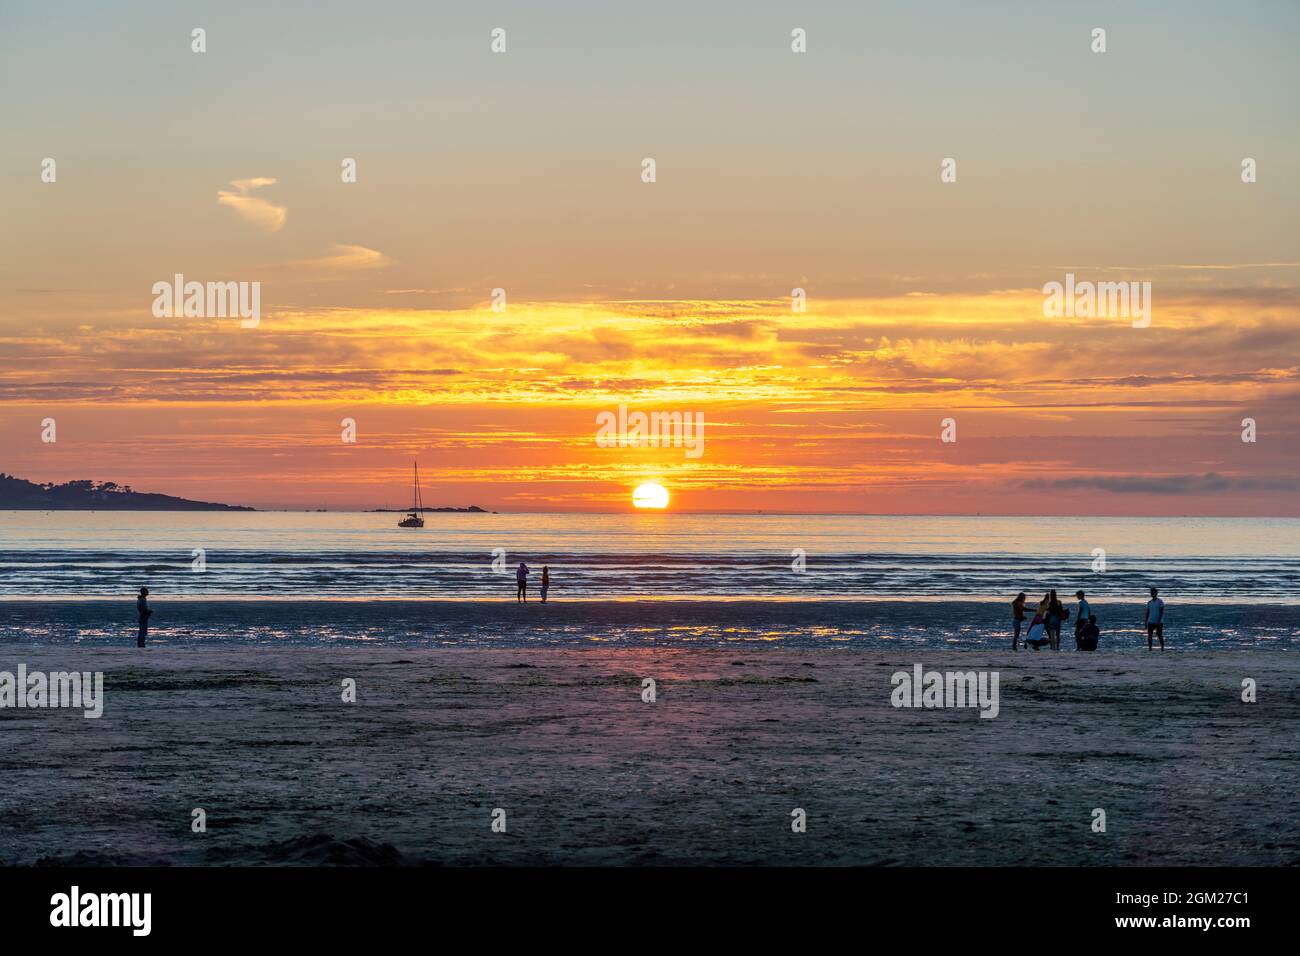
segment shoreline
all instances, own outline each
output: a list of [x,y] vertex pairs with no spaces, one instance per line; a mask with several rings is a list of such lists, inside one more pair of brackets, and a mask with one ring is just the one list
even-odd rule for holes
[[[512,600],[363,599],[191,600],[173,601],[151,593],[150,646],[201,646],[216,644],[244,646],[543,647],[560,649],[594,643],[640,648],[737,646],[882,650],[899,646],[960,652],[1011,653],[1010,607],[987,602],[937,601],[693,600],[516,602]],[[1300,649],[1300,605],[1169,604],[1165,632],[1167,652],[1259,650],[1271,652]],[[72,601],[23,602],[0,600],[0,642],[113,647],[135,642],[135,601],[84,599]],[[1103,633],[1096,657],[1146,651],[1141,604],[1093,601]],[[1073,623],[1068,621],[1062,632],[1063,653],[1073,653]]]
[[[806,605],[822,604],[903,605],[966,604],[984,606],[1010,605],[1011,597],[953,594],[936,595],[819,595],[805,597],[781,594],[692,595],[658,594],[573,598],[551,596],[547,605],[592,606],[639,604],[742,604],[746,603]],[[485,606],[512,605],[517,603],[512,595],[503,591],[503,596],[488,598],[478,595],[467,597],[447,596],[333,595],[322,597],[302,594],[249,596],[245,594],[172,594],[151,589],[150,600],[172,604],[208,603],[237,605],[270,603],[333,604],[415,605],[444,604],[456,606],[481,604]],[[9,602],[25,604],[78,605],[88,603],[117,604],[134,601],[134,594],[116,598],[100,594],[81,595],[3,594],[0,598],[0,607]],[[1299,593],[1294,600],[1234,598],[1179,601],[1176,607],[1188,609],[1226,607],[1241,608],[1300,608]],[[1122,608],[1142,605],[1145,595],[1135,595],[1131,599],[1111,600],[1088,598],[1094,608]],[[542,604],[536,595],[537,588],[530,583],[528,604]]]

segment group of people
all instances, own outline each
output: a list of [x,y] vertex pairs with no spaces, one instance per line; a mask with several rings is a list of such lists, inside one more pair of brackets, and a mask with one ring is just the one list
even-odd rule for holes
[[[1054,589],[1048,591],[1039,604],[1026,633],[1024,644],[1038,651],[1045,645],[1059,652],[1062,625],[1072,617],[1071,609],[1064,606]],[[1100,634],[1095,616],[1083,590],[1078,590],[1075,595],[1077,602],[1073,610],[1076,649],[1082,651],[1096,651]],[[1158,588],[1152,587],[1145,610],[1144,625],[1147,629],[1148,649],[1153,650],[1153,639],[1158,639],[1160,648],[1164,650],[1163,627],[1164,601],[1158,597]],[[1018,650],[1023,626],[1027,616],[1027,595],[1021,591],[1012,603],[1013,619],[1013,652]]]
[[[520,562],[516,571],[517,589],[517,602],[527,602],[528,575],[530,570],[524,562]],[[550,584],[549,571],[549,566],[543,566],[540,585],[541,602],[546,603]]]

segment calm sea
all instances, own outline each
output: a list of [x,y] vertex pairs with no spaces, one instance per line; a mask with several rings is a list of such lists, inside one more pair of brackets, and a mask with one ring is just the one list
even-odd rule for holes
[[[424,530],[398,530],[396,514],[294,513],[68,513],[0,512],[0,641],[131,646],[135,628],[134,592],[146,584],[154,609],[149,640],[156,645],[255,644],[530,647],[723,645],[1002,650],[1009,646],[1009,599],[1022,588],[1035,598],[1051,586],[1066,596],[1084,587],[1101,619],[1103,650],[1144,653],[1143,603],[1153,583],[1169,601],[1167,632],[1171,651],[1300,648],[1300,520],[722,515],[428,515]],[[531,566],[532,604],[515,604],[514,568],[520,560]],[[551,570],[551,603],[535,602],[541,566]]]
[[1065,518],[799,515],[567,514],[428,514],[425,529],[398,529],[399,515],[363,513],[218,513],[0,512],[0,598],[123,598],[146,584],[157,599],[229,597],[243,599],[291,598],[514,599],[514,568],[521,560],[531,567],[534,586],[544,564],[550,567],[553,599],[670,598],[939,599],[1007,602],[1021,588],[1036,597],[1050,586],[1070,595],[1080,586],[1099,599],[1136,600],[1153,583],[1176,602],[1300,604],[1300,519],[1156,518]]

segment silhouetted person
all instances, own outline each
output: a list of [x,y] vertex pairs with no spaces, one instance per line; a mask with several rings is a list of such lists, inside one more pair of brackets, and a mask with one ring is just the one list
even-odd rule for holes
[[1013,619],[1013,651],[1018,650],[1018,645],[1023,623],[1025,620],[1025,610],[1026,596],[1025,592],[1020,592],[1012,603]]
[[1099,628],[1096,622],[1097,618],[1095,614],[1088,617],[1088,622],[1077,634],[1078,649],[1082,651],[1096,651],[1099,638]]
[[549,566],[543,566],[540,588],[541,599],[542,603],[546,603],[550,583],[549,578]]
[[1049,604],[1046,622],[1046,629],[1051,641],[1051,649],[1059,651],[1061,626],[1064,613],[1063,605],[1058,598],[1057,593],[1054,589],[1049,591]]
[[1093,617],[1090,606],[1083,590],[1078,590],[1075,595],[1078,600],[1075,617],[1075,636],[1077,649],[1083,649],[1079,646],[1082,633]]
[[1152,643],[1153,636],[1158,637],[1161,649],[1164,650],[1163,633],[1163,615],[1165,607],[1163,600],[1158,597],[1158,589],[1153,586],[1150,590],[1151,599],[1146,603],[1145,621],[1148,634],[1148,651],[1153,650]]
[[138,621],[139,627],[137,641],[137,647],[143,649],[146,645],[148,626],[148,620],[152,612],[147,603],[148,589],[145,587],[141,587],[137,600]]
[[529,570],[525,563],[521,562],[518,566],[516,574],[517,580],[517,602],[526,602],[527,579]]

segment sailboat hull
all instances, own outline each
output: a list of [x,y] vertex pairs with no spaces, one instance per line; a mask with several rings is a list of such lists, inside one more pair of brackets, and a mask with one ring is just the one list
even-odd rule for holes
[[399,522],[399,528],[424,528],[424,521],[421,515],[423,507],[419,484],[418,462],[413,464],[413,504],[409,514]]

